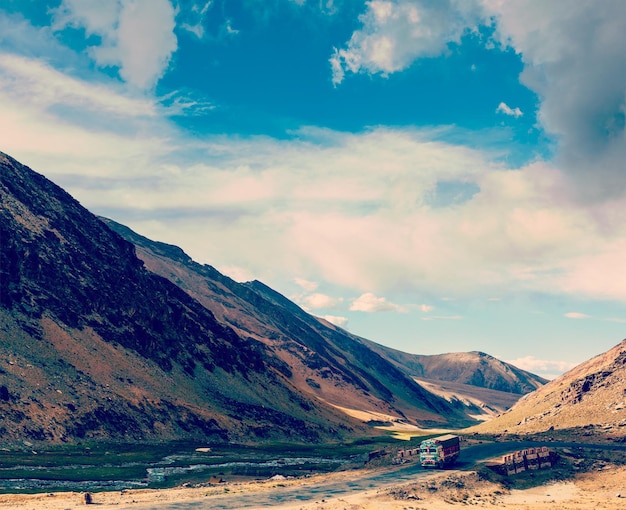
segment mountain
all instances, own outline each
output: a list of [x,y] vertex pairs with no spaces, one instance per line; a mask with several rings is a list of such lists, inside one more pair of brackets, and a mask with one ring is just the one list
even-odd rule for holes
[[374,432],[340,409],[373,411],[418,425],[459,426],[472,422],[463,410],[432,394],[357,337],[307,314],[293,303],[258,281],[240,285],[210,267],[196,264],[177,247],[149,241],[112,222],[107,223],[130,239],[134,244],[123,238],[54,183],[0,152],[0,437],[5,441],[30,440],[71,441],[81,439],[117,439],[150,440],[192,438],[216,441],[279,439],[301,441],[335,440]]
[[612,349],[581,364],[519,400],[510,410],[492,421],[473,428],[480,432],[505,432],[522,434],[546,431],[552,429],[585,429],[600,428],[606,433],[626,438],[626,339]]
[[486,422],[512,407],[522,395],[531,392],[545,384],[547,380],[484,353],[476,351],[428,355],[411,354],[400,351],[365,340],[370,348],[392,363],[428,391],[445,399],[458,409],[463,408],[469,417]]
[[138,256],[149,270],[173,282],[212,312],[220,322],[232,328],[240,335],[250,337],[261,342],[289,367],[293,384],[314,398],[346,410],[358,412],[364,411],[424,426],[449,424],[466,425],[473,421],[464,409],[430,393],[388,360],[371,348],[370,343],[327,322],[314,317],[280,294],[258,281],[240,284],[225,276],[209,265],[198,264],[177,247],[150,240],[111,220],[102,218],[107,225],[135,245]]
[[406,373],[414,377],[436,382],[452,382],[508,393],[520,395],[526,394],[539,388],[549,381],[482,352],[475,351],[432,355],[420,355],[406,353],[380,345],[371,343],[370,347],[392,362]]
[[34,439],[64,441],[85,438],[165,439],[192,437],[224,441],[234,437],[260,440],[271,437],[312,441],[364,432],[362,425],[320,401],[302,393],[291,381],[291,370],[262,343],[249,336],[243,336],[218,321],[210,311],[170,281],[147,270],[136,256],[134,246],[120,237],[58,186],[4,154],[0,154],[0,434],[3,440]]
[[[301,336],[301,332],[293,329],[295,318],[305,328],[331,339],[339,351],[360,349],[353,360],[360,364],[358,371],[362,372],[381,365],[379,355],[431,393],[435,393],[451,403],[457,410],[466,407],[462,412],[473,416],[482,414],[484,419],[509,408],[524,394],[541,386],[546,380],[486,354],[477,352],[444,354],[427,356],[404,353],[353,335],[305,312],[295,304],[258,281],[239,285],[210,266],[197,264],[178,247],[150,240],[109,219],[101,218],[113,229],[136,246],[138,255],[150,269],[180,286],[210,309],[222,321],[243,334],[251,334],[270,344],[290,366],[298,366],[300,362],[293,352],[295,345],[288,340],[286,352],[278,338],[286,339]],[[328,374],[308,371],[301,379],[316,390],[316,395],[339,406],[396,414],[387,402],[374,399],[371,394],[332,391]],[[257,301],[250,299],[249,288],[268,299],[272,306],[260,307]],[[375,370],[372,384],[376,385],[381,375]],[[340,371],[347,365],[344,359],[335,369]],[[314,338],[307,348],[316,347]],[[317,351],[308,351],[309,355],[318,355]],[[381,397],[390,398],[385,392]]]

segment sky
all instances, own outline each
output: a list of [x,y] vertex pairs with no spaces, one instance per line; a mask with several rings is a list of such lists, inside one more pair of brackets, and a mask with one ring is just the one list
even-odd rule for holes
[[619,343],[626,335],[626,8],[624,0],[201,0],[0,0],[0,149],[56,182],[93,212],[115,220],[152,239],[181,246],[195,261],[211,265],[238,281],[261,280],[312,313],[361,336],[406,352],[424,354],[480,350],[540,375],[555,376]]

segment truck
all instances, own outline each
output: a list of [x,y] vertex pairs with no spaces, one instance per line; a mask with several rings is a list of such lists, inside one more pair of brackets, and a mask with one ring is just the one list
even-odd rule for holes
[[420,462],[423,467],[430,467],[442,469],[451,464],[458,458],[460,451],[460,436],[448,434],[441,436],[425,440],[420,443]]

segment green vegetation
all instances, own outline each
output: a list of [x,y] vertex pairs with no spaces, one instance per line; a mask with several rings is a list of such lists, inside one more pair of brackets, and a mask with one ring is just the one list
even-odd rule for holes
[[[268,478],[278,474],[285,476],[301,476],[363,466],[367,453],[398,443],[391,438],[383,436],[359,439],[348,443],[316,445],[274,442],[261,445],[230,444],[226,445],[208,445],[185,442],[139,444],[117,443],[85,443],[81,445],[57,445],[32,444],[0,450],[0,492],[39,492],[36,481],[23,488],[19,484],[1,483],[19,479],[46,482],[45,491],[63,490],[83,488],[82,482],[89,482],[88,490],[119,490],[126,483],[129,487],[138,485],[157,488],[176,486],[184,483],[199,484],[221,479],[246,478]],[[210,447],[209,451],[195,451],[198,447]]]
[[[130,444],[115,444],[111,443],[75,446],[52,446],[34,445],[28,448],[11,449],[5,448],[0,451],[0,481],[18,479],[62,482],[57,490],[66,490],[68,482],[81,482],[85,481],[102,482],[117,480],[140,481],[146,479],[146,467],[161,462],[163,458],[179,450],[182,445],[172,444],[134,445]],[[37,489],[16,490],[9,484],[0,483],[0,492],[37,492]],[[47,485],[45,490],[56,490]]]

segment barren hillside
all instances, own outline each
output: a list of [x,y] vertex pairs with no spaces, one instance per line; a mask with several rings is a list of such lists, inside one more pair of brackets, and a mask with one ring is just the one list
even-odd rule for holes
[[569,429],[587,427],[599,427],[609,434],[621,437],[626,436],[626,339],[612,349],[583,363],[534,392],[527,395],[508,411],[492,421],[473,428],[481,432],[531,433],[555,429]]

